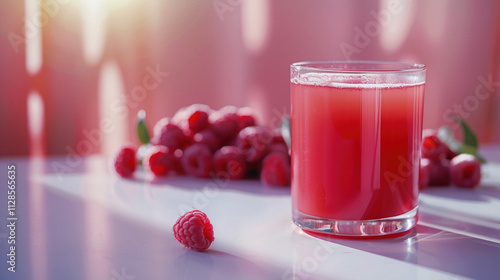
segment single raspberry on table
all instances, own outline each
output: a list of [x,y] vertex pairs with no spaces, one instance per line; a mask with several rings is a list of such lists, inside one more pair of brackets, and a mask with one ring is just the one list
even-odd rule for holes
[[268,155],[264,159],[262,164],[262,168],[260,176],[262,182],[267,185],[278,186],[290,186],[291,169],[288,155],[281,152],[273,152]]
[[176,222],[173,227],[174,236],[181,244],[190,249],[201,252],[207,250],[211,244],[214,240],[214,236],[213,227],[209,219],[206,214],[198,210],[193,210],[181,216]]
[[136,152],[134,148],[130,146],[125,146],[120,149],[117,153],[114,158],[114,166],[116,173],[122,177],[129,177],[133,174],[136,169],[137,161],[136,156]]
[[263,126],[253,126],[251,127],[247,127],[239,132],[236,141],[236,146],[242,149],[245,153],[246,159],[249,163],[254,164],[258,162],[264,158],[268,154],[270,145],[273,139],[273,133],[271,129],[267,127]]
[[450,175],[452,183],[458,187],[465,188],[472,188],[476,187],[479,183],[481,178],[481,164],[479,160],[474,156],[466,153],[455,156],[450,162]]
[[161,176],[165,176],[170,173],[178,170],[179,160],[173,151],[169,150],[166,146],[160,146],[156,146],[150,147],[143,159],[143,166],[148,170],[152,172],[157,177]]
[[181,149],[186,146],[190,143],[189,137],[185,134],[183,130],[169,118],[163,118],[158,121],[154,128],[154,135],[152,139],[151,138],[151,143],[155,145],[162,145],[167,147],[171,150]]
[[181,163],[184,171],[189,175],[202,178],[208,178],[212,169],[212,152],[208,146],[204,144],[194,144],[184,149],[181,159]]
[[207,105],[203,104],[193,104],[182,108],[175,113],[172,119],[177,124],[186,132],[190,131],[194,133],[200,131],[209,127],[209,116],[213,110]]
[[237,112],[238,108],[231,106],[226,106],[211,113],[209,117],[209,120],[211,128],[224,142],[230,139],[234,136],[239,132],[239,122]]
[[239,148],[235,146],[224,146],[215,153],[213,158],[214,162],[214,170],[217,176],[222,177],[226,177],[230,179],[241,179],[245,177],[246,173],[246,166],[245,157],[243,151]]

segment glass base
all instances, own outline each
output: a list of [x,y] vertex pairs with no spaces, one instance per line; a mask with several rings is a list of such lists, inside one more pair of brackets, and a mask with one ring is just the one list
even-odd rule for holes
[[302,229],[308,231],[340,236],[363,237],[369,237],[382,236],[406,232],[414,227],[418,220],[418,206],[408,212],[398,216],[380,219],[368,220],[339,220],[320,218],[304,214],[293,208],[293,222]]

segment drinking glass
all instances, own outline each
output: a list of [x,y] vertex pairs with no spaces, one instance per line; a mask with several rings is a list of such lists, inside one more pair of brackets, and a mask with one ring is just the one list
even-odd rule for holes
[[291,65],[291,146],[292,168],[292,213],[294,222],[304,230],[344,236],[379,236],[405,232],[414,227],[418,219],[418,186],[424,90],[426,68],[421,64],[368,61],[321,61],[295,63]]

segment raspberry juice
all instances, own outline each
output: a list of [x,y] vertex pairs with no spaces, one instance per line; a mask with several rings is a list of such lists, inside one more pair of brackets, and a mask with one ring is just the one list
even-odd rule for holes
[[[332,83],[325,85],[310,83],[297,83],[291,82],[291,108],[292,202],[294,221],[304,229],[333,234],[362,236],[367,235],[383,235],[405,231],[414,226],[417,219],[419,159],[422,125],[422,115],[424,84],[383,84],[369,85]],[[414,213],[406,218],[400,219],[394,218],[409,213]],[[377,220],[390,221],[381,223]],[[407,226],[401,223],[412,223]]]

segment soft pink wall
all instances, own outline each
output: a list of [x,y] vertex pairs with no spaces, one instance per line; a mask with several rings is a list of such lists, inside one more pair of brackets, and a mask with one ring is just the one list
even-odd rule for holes
[[[428,68],[425,103],[424,127],[435,127],[449,123],[443,114],[460,106],[465,106],[464,118],[476,129],[482,142],[500,142],[500,131],[493,128],[500,126],[498,84],[492,87],[493,91],[484,100],[474,99],[474,93],[482,78],[500,81],[499,71],[500,6],[496,0],[384,1],[339,0],[335,1],[263,0],[231,1],[227,0],[205,1],[190,0],[186,1],[103,1],[110,4],[100,10],[105,16],[99,30],[103,31],[104,42],[96,45],[98,50],[91,62],[85,52],[84,22],[99,21],[97,14],[82,13],[83,0],[61,1],[59,10],[48,17],[48,21],[42,25],[42,67],[36,74],[26,74],[25,49],[21,44],[19,54],[15,54],[8,40],[0,40],[0,127],[3,137],[0,147],[0,155],[46,154],[67,154],[75,151],[83,155],[101,151],[108,152],[119,144],[134,139],[134,116],[140,108],[147,110],[150,124],[162,117],[173,114],[179,107],[194,103],[205,103],[216,109],[228,104],[254,107],[263,122],[275,127],[282,115],[289,112],[289,64],[295,61],[357,59],[412,61],[426,64]],[[44,105],[44,134],[37,141],[43,151],[31,148],[27,122],[26,98],[30,89],[39,92]],[[23,33],[24,2],[1,1],[0,6],[1,29],[3,39],[10,32]],[[148,67],[169,74],[147,88],[141,96],[134,95],[148,77]],[[341,49],[349,44],[357,48],[348,58]],[[374,14],[386,15],[379,30]],[[367,29],[366,41],[355,41],[362,38],[358,31]],[[94,132],[103,136],[88,140],[87,132]]]
[[22,29],[22,18],[24,11],[24,6],[20,5],[13,1],[2,1],[0,4],[0,33],[2,40],[0,40],[0,133],[1,137],[0,144],[0,155],[11,154],[9,155],[28,154],[28,139],[27,116],[26,100],[30,86],[30,81],[25,69],[25,59],[23,53],[24,49],[20,49],[17,53],[12,49],[10,42],[6,39],[9,32]]

